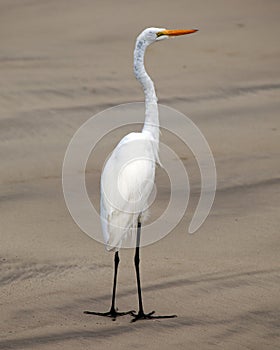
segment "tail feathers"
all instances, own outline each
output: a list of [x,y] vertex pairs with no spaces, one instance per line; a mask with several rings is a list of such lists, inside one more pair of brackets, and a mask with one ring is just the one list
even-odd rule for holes
[[[117,215],[113,215],[111,216],[107,227],[109,236],[106,242],[106,250],[115,252],[119,250],[122,246],[123,242],[129,239],[135,239],[133,232],[137,226],[137,221],[138,215],[126,213],[121,213],[123,214],[118,213]],[[132,247],[131,241],[126,246]]]

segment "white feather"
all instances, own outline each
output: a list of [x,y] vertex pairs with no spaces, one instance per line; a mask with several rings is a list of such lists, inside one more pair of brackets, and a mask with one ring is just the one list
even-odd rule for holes
[[137,227],[137,223],[138,219],[147,208],[148,204],[148,199],[153,189],[158,149],[158,145],[151,134],[147,132],[129,134],[123,138],[114,150],[107,162],[102,173],[101,180],[101,219],[104,238],[107,249],[116,251],[120,248],[123,240],[127,238],[128,234],[133,234],[133,230]]

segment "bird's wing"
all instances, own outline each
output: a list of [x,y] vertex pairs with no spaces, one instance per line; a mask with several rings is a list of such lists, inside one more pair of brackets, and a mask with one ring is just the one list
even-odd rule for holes
[[153,140],[141,133],[131,133],[122,139],[113,152],[107,162],[101,176],[101,219],[104,238],[108,249],[110,250],[119,248],[124,237],[129,233],[131,229],[136,227],[138,218],[141,213],[147,209],[147,202],[153,188],[155,172],[155,158]]

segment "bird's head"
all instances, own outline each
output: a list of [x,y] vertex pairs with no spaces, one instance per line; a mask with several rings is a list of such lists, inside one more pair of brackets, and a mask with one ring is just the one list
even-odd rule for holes
[[156,28],[152,27],[144,30],[140,35],[140,37],[150,44],[154,42],[169,38],[169,37],[173,37],[183,35],[190,34],[195,32],[199,30],[197,29],[182,29],[170,30],[163,28]]

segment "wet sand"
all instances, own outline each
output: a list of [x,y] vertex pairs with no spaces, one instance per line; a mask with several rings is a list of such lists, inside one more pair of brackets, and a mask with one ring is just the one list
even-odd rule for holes
[[[0,153],[1,165],[0,208],[1,212],[0,279],[1,314],[0,319],[0,349],[127,349],[144,347],[148,349],[279,349],[280,333],[279,273],[280,269],[279,244],[279,213],[280,185],[279,166],[280,107],[279,52],[279,4],[275,1],[236,1],[231,3],[217,0],[207,3],[200,1],[122,2],[122,6],[112,1],[16,1],[0,0],[1,76],[0,99]],[[192,119],[205,135],[215,157],[218,179],[216,198],[210,216],[194,236],[186,233],[196,205],[200,179],[195,162],[179,144],[174,146],[188,170],[192,189],[190,206],[184,218],[168,236],[155,244],[142,249],[141,256],[144,302],[146,311],[156,310],[158,314],[177,314],[178,318],[167,320],[143,321],[132,324],[129,316],[112,321],[82,314],[87,309],[105,311],[110,305],[113,255],[105,252],[104,247],[78,229],[67,210],[62,193],[61,176],[63,158],[69,141],[79,126],[97,112],[118,104],[143,100],[143,94],[132,73],[132,53],[136,35],[146,26],[162,26],[172,28],[200,28],[199,32],[189,37],[166,41],[153,46],[147,54],[147,67],[156,85],[159,102],[181,111]],[[120,310],[137,309],[137,301],[132,250],[122,250],[117,301]],[[87,171],[87,182],[93,200],[98,202],[100,168],[105,152],[97,162],[90,162]],[[166,186],[159,168],[157,203],[159,208],[165,202]],[[169,137],[163,133],[163,142]]]

